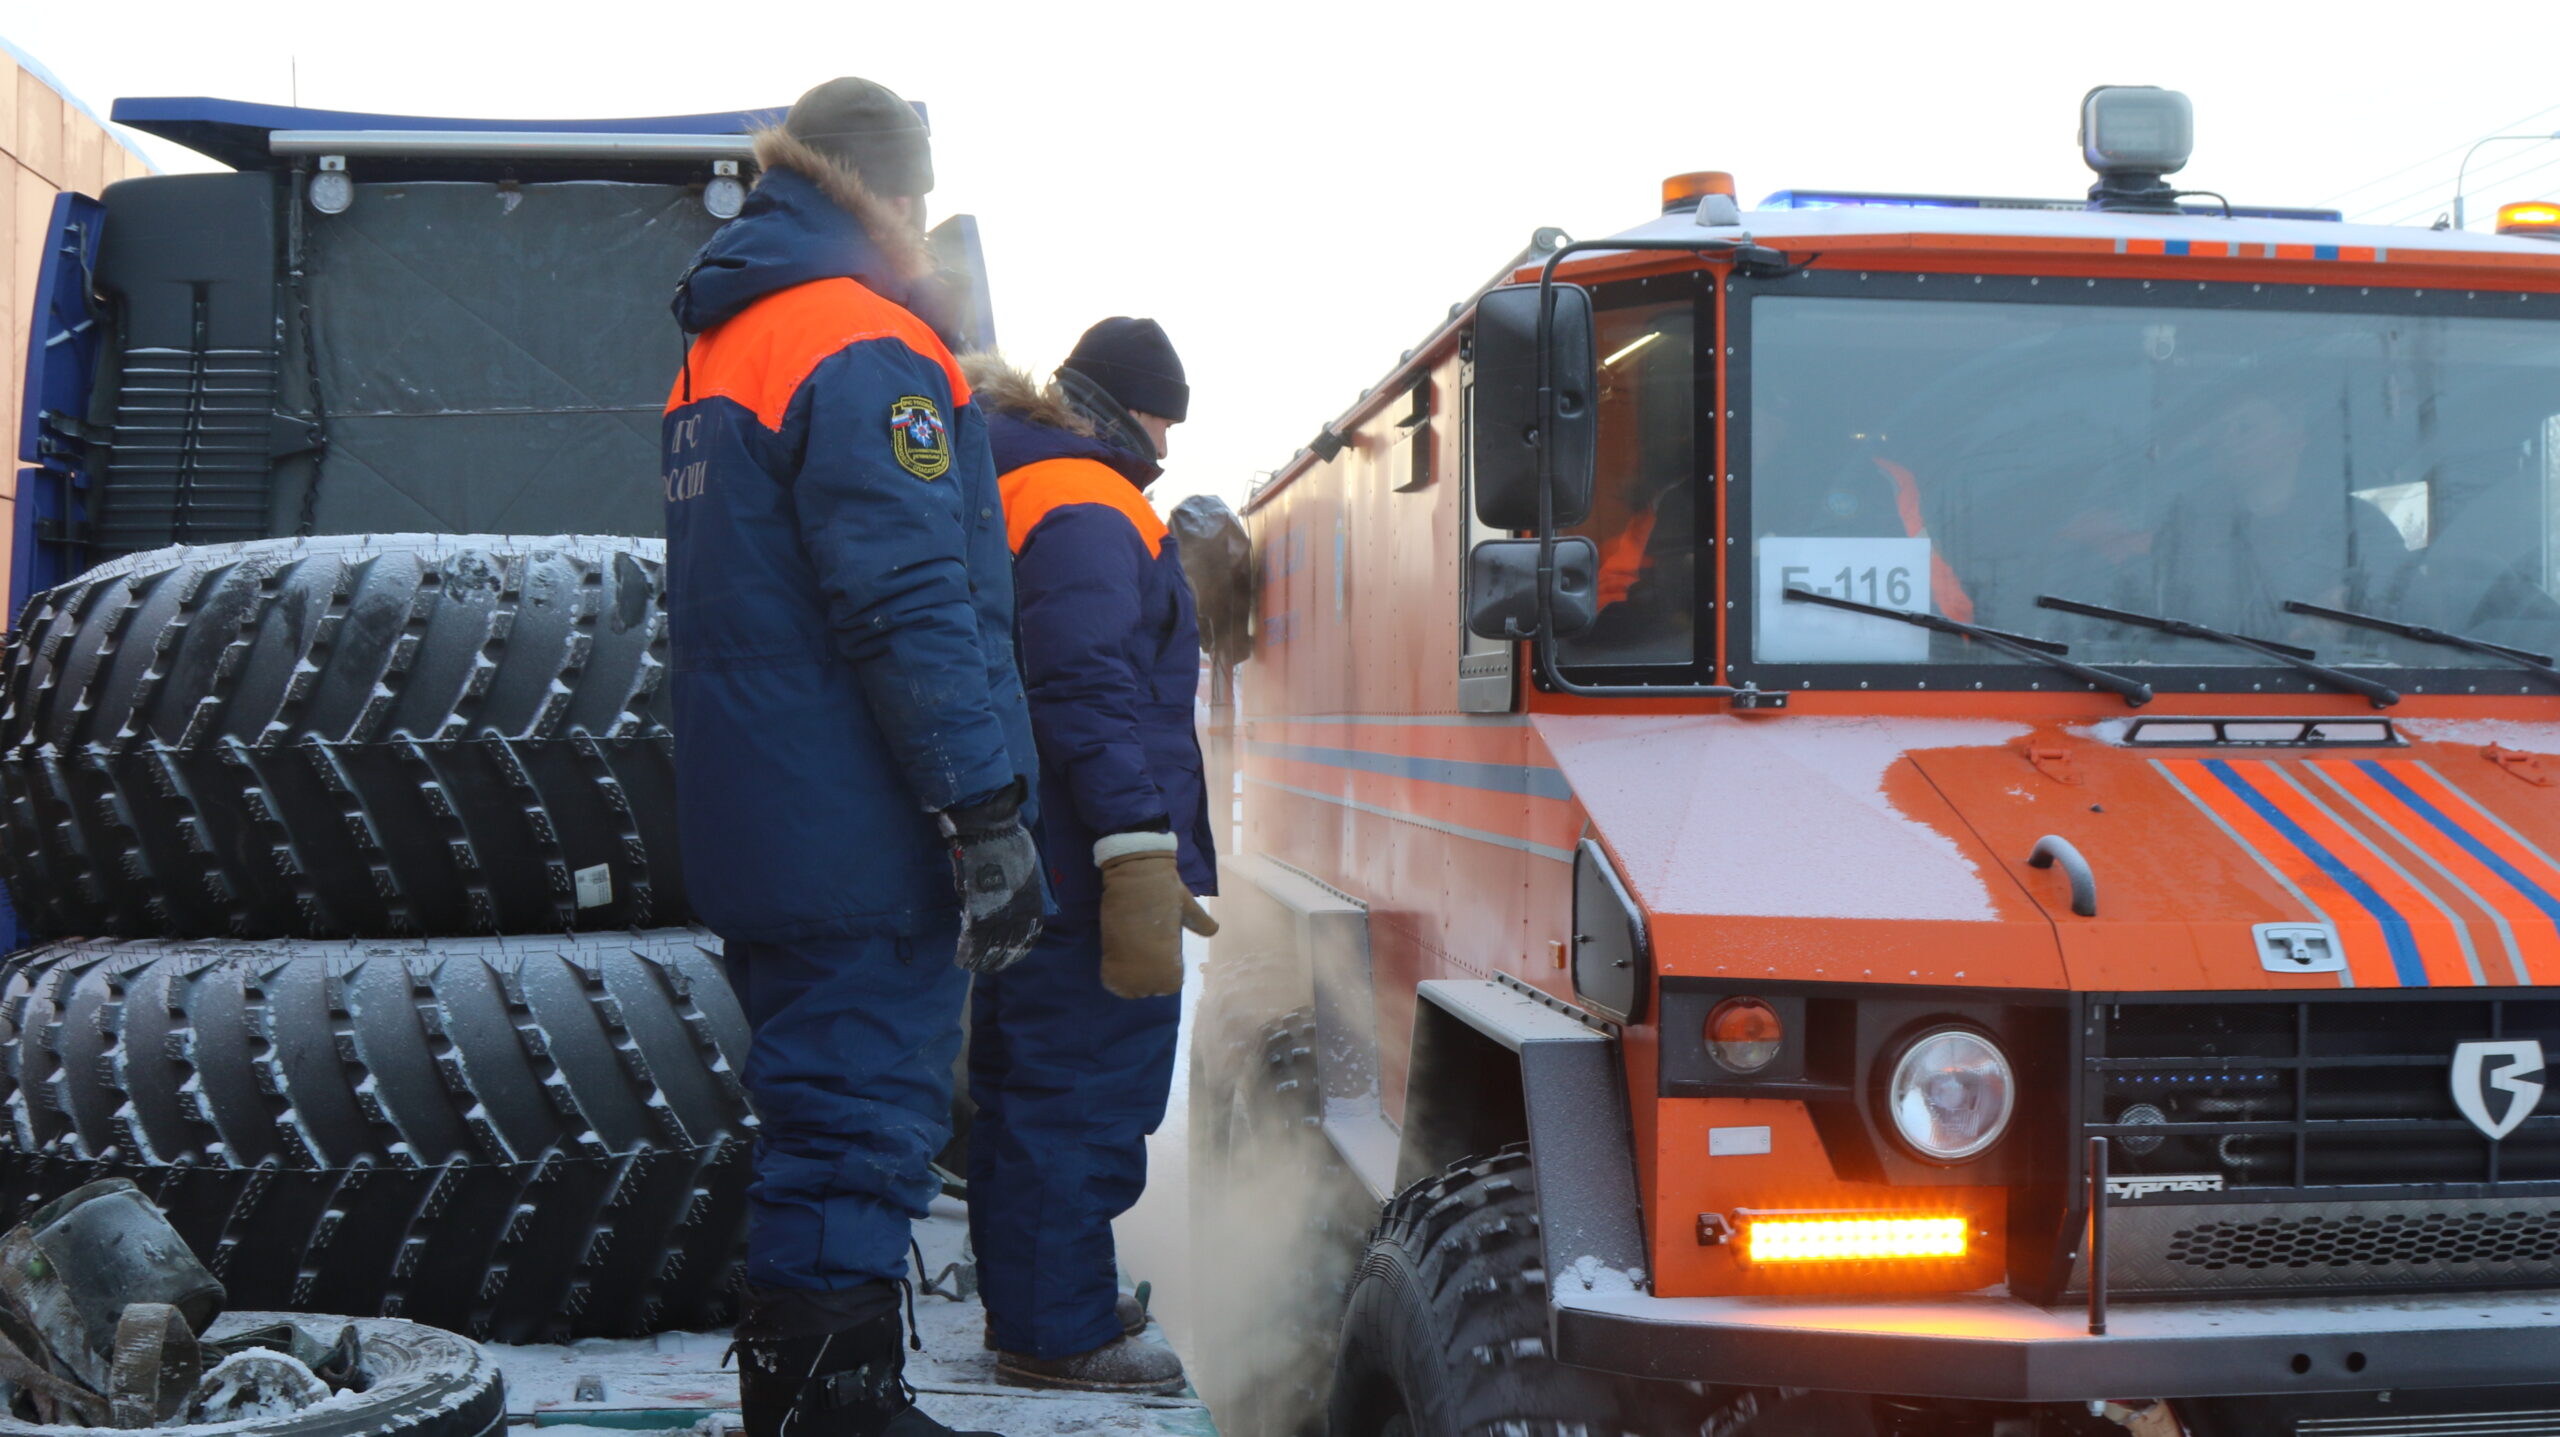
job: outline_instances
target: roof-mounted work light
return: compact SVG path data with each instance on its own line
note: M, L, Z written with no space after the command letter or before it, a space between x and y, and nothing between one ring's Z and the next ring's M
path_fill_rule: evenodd
M2182 92L2147 86L2102 86L2089 91L2083 101L2080 135L2085 161L2100 176L2089 192L2090 208L2107 211L2177 213L2176 193L2163 178L2183 168L2192 154L2193 118L2190 100Z

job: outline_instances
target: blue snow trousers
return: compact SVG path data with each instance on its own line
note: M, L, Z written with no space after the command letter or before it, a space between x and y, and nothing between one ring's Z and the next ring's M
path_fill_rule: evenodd
M750 1198L747 1280L757 1287L838 1290L907 1276L911 1221L923 1218L941 1186L929 1166L949 1135L952 1081L970 975L955 966L956 921L918 935L816 939L785 944L732 942L725 946L725 964L753 1033L743 1081L760 1126Z
M977 1109L970 1140L970 1222L981 1293L995 1345L1016 1354L1050 1359L1091 1351L1121 1336L1115 1306L1119 1287L1111 1221L1134 1205L1145 1187L1147 1138L1165 1118L1179 1023L1180 997L1120 998L1101 986L1099 921L1089 914L1080 920L1062 916L1044 930L1032 951L1013 967L979 978L972 1002L970 1092Z

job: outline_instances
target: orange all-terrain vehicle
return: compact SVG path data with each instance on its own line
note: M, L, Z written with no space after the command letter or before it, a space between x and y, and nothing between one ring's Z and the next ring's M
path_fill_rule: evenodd
M2560 1035L2560 256L2526 207L2498 235L2362 227L2175 192L2192 121L2174 92L2117 87L2087 101L2088 204L1785 193L1746 215L1720 174L1671 181L1661 216L1598 242L1543 236L1253 497L1254 634L1215 715L1241 815L1198 1030L1191 1107L1203 1275L1228 1289L1200 1356L1229 1430L1383 1437L1520 1434L2560 1433L2560 1105L2543 1103L2545 1051Z

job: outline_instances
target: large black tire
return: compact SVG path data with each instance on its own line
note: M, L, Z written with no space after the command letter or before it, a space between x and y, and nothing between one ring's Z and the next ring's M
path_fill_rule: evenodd
M7 800L0 866L20 919L40 934L103 936L389 936L637 928L687 922L673 830L672 741L660 714L666 643L660 542L628 538L377 535L284 539L163 550L120 558L30 600L7 658L6 709L0 711L0 790Z
M0 966L0 1106L9 1128L0 1160L0 1226L87 1180L125 1176L154 1197L239 1306L402 1317L505 1341L548 1340L719 1325L732 1315L753 1124L737 1074L749 1035L708 933L683 928L631 934L416 941L84 941L28 949Z
M214 1424L175 1424L149 1429L159 1433L218 1432L224 1437L494 1437L508 1421L501 1370L486 1351L454 1334L407 1321L357 1319L356 1330L365 1389L297 1412ZM234 1311L217 1320L207 1335L218 1340L246 1329L293 1322L314 1345L333 1344L349 1320L342 1317L310 1318L278 1313ZM0 1409L0 1437L67 1437L67 1428L37 1423Z
M1316 1023L1305 1007L1254 1021L1269 995L1221 989L1213 976L1194 1026L1191 1111L1191 1270L1204 1288L1194 1300L1193 1364L1198 1385L1228 1437L1302 1437L1320 1432L1340 1313L1364 1232L1377 1211L1321 1130L1322 1101L1313 1056Z
M1468 1160L1409 1188L1390 1202L1364 1256L1344 1316L1327 1426L1334 1437L1649 1437L1696 1437L1719 1405L1686 1385L1644 1382L1562 1365L1547 1355L1547 1274L1543 1271L1534 1176L1525 1148L1516 1145L1491 1156Z

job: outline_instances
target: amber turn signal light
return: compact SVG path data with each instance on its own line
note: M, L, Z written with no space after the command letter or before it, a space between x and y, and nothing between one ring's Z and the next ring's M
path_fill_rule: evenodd
M1756 1213L1738 1212L1737 1250L1742 1261L1753 1265L1918 1260L1959 1260L1968 1255L1971 1222L1962 1215L1834 1212L1816 1213Z
M1703 1036L1711 1056L1723 1068L1737 1074L1753 1073L1769 1066L1778 1056L1784 1041L1784 1026L1776 1010L1762 999L1736 996L1718 1003L1707 1016Z

